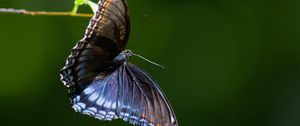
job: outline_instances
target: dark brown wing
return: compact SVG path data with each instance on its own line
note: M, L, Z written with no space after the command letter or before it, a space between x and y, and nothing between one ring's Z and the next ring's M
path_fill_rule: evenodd
M127 3L126 0L100 0L98 4L99 8L91 20L88 26L83 39L79 41L73 49L70 55L67 59L66 64L61 71L61 80L65 86L69 87L70 93L72 94L80 91L99 74L103 74L103 71L107 68L107 64L119 53L123 50L127 42L129 34L130 26Z
M100 39L102 37L109 39L117 44L118 52L123 51L128 39L130 26L130 21L128 12L128 8L127 1L125 0L100 0L98 6L99 4L99 9L96 13L94 17L91 19L89 27L87 29L86 33L86 37L89 38L96 40Z

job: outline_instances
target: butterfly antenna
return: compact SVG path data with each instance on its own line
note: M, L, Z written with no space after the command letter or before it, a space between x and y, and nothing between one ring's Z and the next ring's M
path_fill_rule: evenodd
M144 16L142 23L141 23L137 33L137 36L136 41L140 41L139 40L141 33L143 27L145 23L148 16L147 12Z
M162 69L166 68L164 66L154 62L138 54L133 53L133 55L138 57L154 65L162 68Z
M136 37L135 42L138 42L140 40L141 32L145 23L148 16L148 15L146 12L143 18L142 22L139 27ZM134 46L133 44L133 50L134 48L135 44Z

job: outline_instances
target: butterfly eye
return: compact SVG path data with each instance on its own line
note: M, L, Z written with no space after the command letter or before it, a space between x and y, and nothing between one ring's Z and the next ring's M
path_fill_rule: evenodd
M132 51L127 49L128 50L124 50L124 52L126 56L126 58L128 58L132 56L133 54L133 52Z

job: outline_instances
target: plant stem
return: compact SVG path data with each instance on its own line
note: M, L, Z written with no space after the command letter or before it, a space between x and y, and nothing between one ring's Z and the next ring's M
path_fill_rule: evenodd
M94 15L92 14L82 13L78 13L72 14L72 12L56 12L40 11L29 11L24 9L20 9L6 8L0 8L0 13L11 13L18 14L31 15L33 16L38 15L53 16L68 16L83 17L91 17Z

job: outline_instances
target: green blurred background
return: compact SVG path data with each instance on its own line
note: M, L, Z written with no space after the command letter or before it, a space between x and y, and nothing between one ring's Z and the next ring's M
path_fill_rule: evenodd
M131 61L141 66L154 76L161 86L171 102L181 126L300 126L300 6L300 0L225 0L128 0L132 19L132 32L127 48L165 66L163 70L135 57ZM90 117L77 114L70 107L65 88L59 80L59 70L64 66L66 57L70 54L70 50L83 35L88 22L89 18L66 17L29 16L9 14L0 14L0 38L1 45L0 54L1 59L0 66L0 121L1 126L29 125L50 126L131 126L119 120L111 122L99 121ZM30 10L65 11L71 11L74 0L1 0L0 7L5 8L22 8ZM81 12L91 12L87 6L79 8ZM140 32L139 31L145 14L149 14Z

